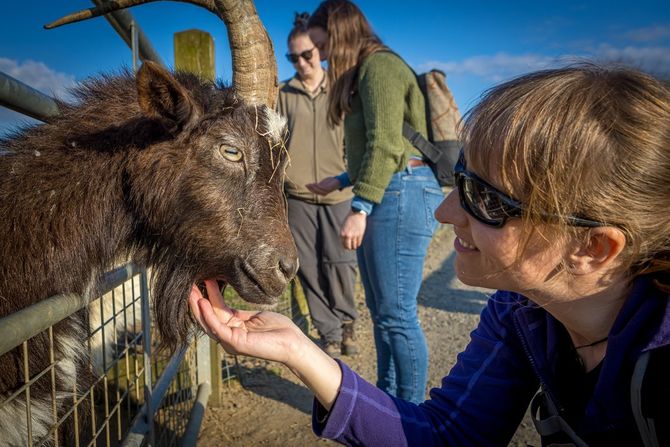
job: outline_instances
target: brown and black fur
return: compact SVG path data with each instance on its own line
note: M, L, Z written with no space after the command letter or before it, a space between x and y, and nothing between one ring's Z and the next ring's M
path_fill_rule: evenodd
M129 258L152 269L153 311L163 343L172 350L184 343L193 327L186 302L192 283L213 277L232 285L245 300L258 303L270 303L277 299L297 268L295 248L288 227L282 187L286 158L275 114L264 107L244 106L232 90L185 74L172 74L154 64L145 63L136 78L127 72L90 79L74 92L77 105L60 104L61 114L47 123L22 130L0 141L0 215L3 228L0 237L0 318L50 296L71 292L94 298L97 278L115 264ZM0 402L23 382L19 349L0 356ZM85 317L82 311L54 328L54 338L76 334L85 339ZM42 370L49 361L43 337L30 343L32 374ZM222 155L227 148L243 152L242 160L232 161ZM85 366L86 358L75 359L79 370ZM10 422L0 420L0 437L3 426Z

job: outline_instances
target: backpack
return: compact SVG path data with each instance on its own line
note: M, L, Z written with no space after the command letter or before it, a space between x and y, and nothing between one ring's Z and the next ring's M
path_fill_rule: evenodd
M453 168L457 161L462 144L458 139L457 130L461 117L454 99L446 84L446 74L439 70L434 69L428 72L419 75L415 73L420 89L424 95L426 107L426 117L428 126L428 139L425 138L406 122L403 123L403 136L411 142L423 155L425 160L431 168L441 186L454 186Z

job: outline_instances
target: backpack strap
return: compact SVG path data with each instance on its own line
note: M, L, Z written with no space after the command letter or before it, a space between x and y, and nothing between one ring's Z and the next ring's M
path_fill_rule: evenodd
M570 439L570 443L560 444L551 444L554 445L559 445L581 447L588 447L587 443L581 439L560 414L555 404L544 390L539 390L533 398L530 407L530 415L537 432L543 439L550 436L561 434ZM542 417L542 410L547 413L547 417Z
M405 121L403 124L403 136L416 148L421 152L426 159L433 163L437 163L442 155L442 152L438 150L435 146L418 132L408 123Z
M645 447L661 447L656 433L655 423L653 418L648 418L644 416L642 406L642 388L650 357L650 351L646 351L641 354L636 363L631 381L631 404L634 417L642 440Z

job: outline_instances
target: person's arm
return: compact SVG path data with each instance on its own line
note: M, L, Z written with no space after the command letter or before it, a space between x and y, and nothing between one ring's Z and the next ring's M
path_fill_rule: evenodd
M441 387L432 389L429 400L417 405L392 397L364 380L341 362L343 377L339 395L330 411L319 419L316 410L311 420L316 435L350 445L412 446L435 445L462 446L507 446L520 423L531 399L538 386L538 381L521 345L513 323L514 297L505 292L495 293L488 303L466 349L458 355L456 364L442 381Z
M413 445L477 445L488 446L507 445L519 424L538 384L512 322L509 294L496 294L489 301L465 351L459 354L457 363L442 381L442 387L430 390L431 399L422 404L417 405L392 397L361 378L344 364L336 362L315 346L289 318L273 312L241 311L226 307L215 281L206 281L209 299L205 299L195 286L188 299L195 318L204 330L230 353L247 355L284 363L300 378L315 395L316 400L313 418L313 429L317 435L351 445L382 445L386 447Z
M361 101L366 137L366 146L353 190L354 194L372 202L379 203L390 180L400 163L405 151L405 142L402 132L408 87L408 83L413 81L413 77L408 77L407 67L398 57L389 53L380 53L369 57L375 58L362 66L357 88Z

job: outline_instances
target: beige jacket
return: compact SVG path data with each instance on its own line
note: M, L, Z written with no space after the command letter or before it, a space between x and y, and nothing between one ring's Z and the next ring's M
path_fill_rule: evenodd
M339 175L346 170L344 147L344 133L341 125L333 128L327 123L327 109L328 105L327 90L324 82L316 96L311 97L298 78L294 77L280 85L277 110L288 119L289 139L287 143L290 159L286 174L285 189L289 197L317 204L333 204L352 199L351 187L340 191L335 191L326 196L318 196L305 189L305 184L317 182L328 176Z

